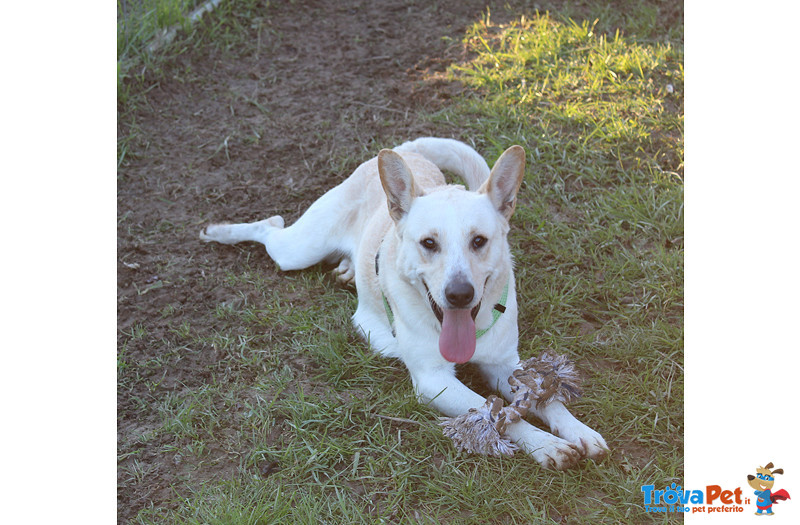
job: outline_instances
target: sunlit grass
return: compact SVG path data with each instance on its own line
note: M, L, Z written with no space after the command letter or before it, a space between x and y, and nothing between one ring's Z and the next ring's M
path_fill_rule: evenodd
M474 94L457 111L473 117L478 127L493 123L506 128L500 137L527 142L536 160L561 157L558 167L563 174L580 176L592 183L642 175L648 181L681 178L683 171L683 81L682 52L670 43L639 44L623 38L618 30L613 34L598 32L597 21L558 20L546 14L528 18L524 17L505 25L493 25L488 18L470 29L465 40L468 51L476 56L466 64L453 66L450 74L474 90Z
M167 506L142 510L138 523L660 523L671 517L644 513L640 485L681 483L683 471L683 51L674 31L659 32L653 9L641 1L638 8L623 15L598 5L592 16L531 14L500 26L488 16L467 30L464 41L469 57L446 74L468 88L448 108L429 117L445 134L456 133L473 141L491 164L511 143L524 145L530 161L511 230L520 308L520 354L526 358L548 347L572 357L585 378L585 397L573 406L579 417L604 435L612 450L610 458L564 473L545 471L523 455L500 459L457 454L436 425L437 414L415 401L408 375L399 362L376 357L355 335L349 323L356 299L319 268L288 274L277 285L263 278L258 265L248 263L228 274L207 277L217 287L230 287L232 298L207 312L215 328L199 332L179 321L163 336L140 324L122 336L123 347L146 341L154 350L150 361L134 363L121 351L118 364L123 389L134 380L155 384L163 379L153 371L197 361L194 373L206 375L199 385L178 385L168 397L139 394L141 406L155 406L159 419L141 435L143 440L166 440L159 452L182 457L188 474L175 483L175 499ZM205 44L234 47L249 26L226 10L202 33ZM123 482L144 484L152 474L136 458L124 458ZM233 475L192 482L192 475L226 461L240 465ZM161 311L167 321L184 306L170 304ZM214 352L214 359L200 360L202 352Z

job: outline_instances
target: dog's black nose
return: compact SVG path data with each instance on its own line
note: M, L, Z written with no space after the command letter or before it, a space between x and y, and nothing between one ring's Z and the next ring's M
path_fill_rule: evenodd
M474 296L474 288L470 283L465 280L454 280L447 285L445 289L445 297L452 307L457 308L466 308L471 302Z

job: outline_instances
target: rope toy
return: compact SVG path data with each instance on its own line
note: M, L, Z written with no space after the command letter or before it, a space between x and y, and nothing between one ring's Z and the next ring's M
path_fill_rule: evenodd
M497 457L514 454L519 448L505 436L505 431L509 425L525 417L534 401L537 409L556 401L566 404L581 397L582 392L579 386L579 378L572 362L563 355L556 355L546 351L539 356L531 358L521 363L521 369L515 370L508 379L514 398L509 406L504 407L502 399L490 395L482 407L470 409L466 414L451 418L441 418L440 424L444 435L450 438L458 450Z

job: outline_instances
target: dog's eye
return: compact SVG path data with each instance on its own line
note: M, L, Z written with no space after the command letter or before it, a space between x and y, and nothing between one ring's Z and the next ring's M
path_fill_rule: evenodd
M420 240L420 245L427 250L432 251L436 250L438 246L436 241L434 239L430 238L426 238L421 241Z
M479 249L484 246L487 242L487 238L484 237L480 235L476 235L472 240L472 245L473 249Z

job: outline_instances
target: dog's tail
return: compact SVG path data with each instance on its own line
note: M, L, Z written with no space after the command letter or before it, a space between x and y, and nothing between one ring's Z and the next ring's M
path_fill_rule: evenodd
M398 152L411 152L420 154L435 164L441 169L450 171L463 178L471 191L476 191L489 178L490 170L484 158L468 145L453 139L428 137L423 137L403 144L393 149Z

